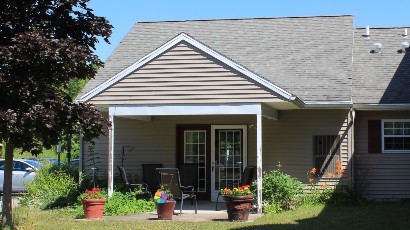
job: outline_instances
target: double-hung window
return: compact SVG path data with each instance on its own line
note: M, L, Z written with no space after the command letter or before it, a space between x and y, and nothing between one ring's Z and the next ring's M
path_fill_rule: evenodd
M383 153L410 153L410 119L405 120L382 120L382 143Z

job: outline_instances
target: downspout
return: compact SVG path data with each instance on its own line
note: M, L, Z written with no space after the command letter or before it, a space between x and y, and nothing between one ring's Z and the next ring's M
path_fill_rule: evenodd
M355 109L352 108L350 111L351 120L352 126L351 125L350 146L351 160L350 158L351 165L350 163L351 180L350 185L352 189L354 187L355 179L354 174L355 176L354 169L355 161L354 163L355 156L354 158L355 141L354 143L355 134L354 136L355 130Z
M351 55L352 57L351 62L351 66L350 87L351 93L350 91L352 106L349 112L350 117L351 115L351 119L352 125L350 131L351 131L350 140L350 152L351 156L350 161L351 182L350 183L351 188L353 188L354 184L354 163L355 165L354 158L354 151L355 147L354 143L355 133L355 110L353 106L354 105L353 98L353 85L354 65L354 57L355 37L355 29L353 26L352 35L352 46Z

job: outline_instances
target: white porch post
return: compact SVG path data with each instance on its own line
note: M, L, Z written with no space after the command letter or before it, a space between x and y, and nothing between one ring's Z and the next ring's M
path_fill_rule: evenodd
M83 167L83 161L84 155L83 151L84 151L83 141L83 137L82 133L80 133L80 137L79 154L80 155L79 158L79 185L81 182Z
M262 212L262 114L260 113L258 114L257 115L257 138L256 142L257 146L257 188L258 192L257 196L258 200L257 199L258 207L258 213L261 214Z
M113 162L114 156L114 114L113 116L110 112L109 117L109 119L111 123L111 127L109 127L109 135L108 142L109 140L108 147L108 196L111 197L113 193L113 187L114 169L113 171L114 165L114 160Z

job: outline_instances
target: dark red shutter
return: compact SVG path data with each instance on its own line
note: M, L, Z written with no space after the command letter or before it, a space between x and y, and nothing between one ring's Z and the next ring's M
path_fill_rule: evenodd
M381 153L381 137L382 139L381 132L381 120L368 120L368 153Z

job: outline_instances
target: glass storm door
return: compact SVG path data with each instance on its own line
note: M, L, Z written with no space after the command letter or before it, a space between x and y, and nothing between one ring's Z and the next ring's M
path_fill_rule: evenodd
M246 165L247 160L246 157L246 126L213 126L212 129L213 138L212 165L212 181L211 185L212 189L211 199L215 202L219 191L224 188L228 188L237 187L241 180L241 174Z

